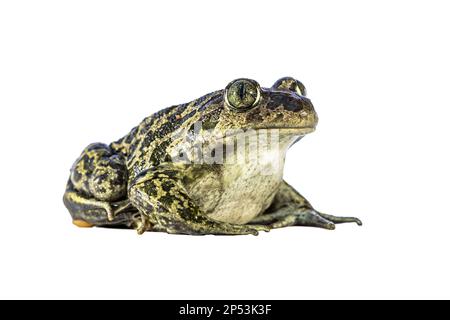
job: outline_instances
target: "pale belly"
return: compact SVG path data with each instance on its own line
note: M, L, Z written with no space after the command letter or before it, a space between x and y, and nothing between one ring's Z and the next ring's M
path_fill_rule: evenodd
M269 156L263 162L227 165L222 165L208 168L204 167L201 174L196 177L192 182L188 184L188 191L193 199L208 216L216 220L226 222L238 224L245 224L264 212L270 205L282 181L284 162L284 156L279 159L275 159Z
M259 149L268 145L258 142L259 148L238 148L234 155L241 156L245 153L258 158L246 161L235 161L230 163L225 160L225 164L204 165L196 165L188 167L185 172L187 177L186 187L190 196L205 214L216 220L236 224L245 224L264 212L271 204L283 180L283 172L286 153L291 144L298 140L299 136L292 134L276 136L277 140L270 141L270 148ZM266 150L258 154L257 150Z

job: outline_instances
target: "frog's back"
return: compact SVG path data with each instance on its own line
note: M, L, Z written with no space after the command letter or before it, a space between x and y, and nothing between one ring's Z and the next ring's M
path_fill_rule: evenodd
M135 127L127 134L121 138L115 141L110 144L111 148L117 152L127 157L134 154L138 142L142 141L145 137L147 132L151 133L154 126L156 122L164 117L180 106L176 105L164 109L157 112L143 119L139 125Z
M120 139L110 144L112 149L124 156L127 162L127 166L129 170L135 167L144 167L152 163L156 165L161 162L163 155L156 152L159 146L163 141L163 137L166 135L165 132L171 130L173 121L183 109L184 105L175 105L161 110L142 120L140 124L132 129L129 133Z
M127 161L127 165L131 178L143 170L171 160L167 151L173 140L173 134L175 131L191 125L202 106L215 97L220 96L219 92L213 92L191 102L179 105L175 105L159 111L146 118L136 127L131 130L129 134L114 142L110 145L113 150L122 154Z

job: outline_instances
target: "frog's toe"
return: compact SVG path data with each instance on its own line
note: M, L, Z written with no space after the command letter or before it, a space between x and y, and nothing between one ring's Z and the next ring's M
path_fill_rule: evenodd
M271 227L266 225L252 225L251 228L257 230L255 231L260 231L269 232L271 229Z
M268 225L272 229L282 228L292 226L302 226L317 227L326 229L330 230L334 230L335 226L334 222L327 219L318 214L314 209L294 206L286 206L274 212L263 215L254 219L251 223L259 224L264 223Z
M269 226L257 225L240 225L238 226L239 230L238 229L236 233L229 233L232 234L251 235L257 236L258 235L260 231L268 232L270 229L270 227Z
M319 215L325 219L334 223L334 224L351 223L355 223L359 226L362 226L362 221L359 219L355 217L340 217L322 213L319 213Z
M250 227L252 228L245 228L241 230L241 232L235 234L248 235L252 235L256 236L260 233L259 232L257 228Z
M114 220L115 216L115 214L109 204L105 209L107 212L107 218L109 222L110 220L110 222Z
M323 217L313 210L307 210L303 211L299 211L295 217L295 221L294 225L301 226L317 227L329 230L334 230L335 226L334 222L324 217Z
M147 216L143 214L138 214L133 217L134 221L134 225L138 235L141 235L147 231L149 231L150 230L152 226Z

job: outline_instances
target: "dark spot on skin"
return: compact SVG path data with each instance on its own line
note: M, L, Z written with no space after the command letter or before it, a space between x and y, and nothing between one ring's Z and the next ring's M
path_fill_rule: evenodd
M167 154L167 147L171 144L172 140L168 139L156 146L150 158L150 161L156 164L167 161L169 159L170 161L170 155Z
M162 189L167 192L169 192L172 188L176 187L175 186L173 182L169 180L166 180L162 182Z
M145 185L144 190L148 195L155 197L157 196L157 188L153 181L149 180L150 181L146 181Z
M172 196L168 195L164 195L159 198L158 199L161 204L166 207L170 207L174 199Z
M109 180L111 180L110 183L115 186L126 186L127 182L127 179L128 175L126 170L119 170L121 171L117 171L115 175Z
M145 136L143 143L141 147L141 150L146 146L150 145L155 139L155 135L154 135L153 131L148 131L146 135Z
M189 208L183 208L180 212L179 214L182 219L189 221L194 221L198 220L197 217L196 210L193 208L187 207Z

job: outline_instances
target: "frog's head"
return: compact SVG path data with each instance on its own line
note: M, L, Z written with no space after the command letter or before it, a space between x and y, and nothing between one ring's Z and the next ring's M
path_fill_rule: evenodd
M200 145L209 157L213 154L223 158L224 154L216 151L220 150L225 151L226 160L232 159L227 156L229 149L239 153L250 151L254 151L253 146L258 148L258 154L263 150L265 162L271 157L280 160L280 155L284 158L285 151L294 143L310 132L314 131L318 121L317 115L311 102L306 96L306 90L302 83L292 77L285 77L278 80L269 88L263 88L254 80L242 78L233 81L227 85L225 89L208 94L190 103L181 105L176 116L171 117L179 121L176 125L179 129L173 141L173 153L177 159L182 155L188 154L189 159L194 159ZM224 144L228 146L236 142L237 146L244 144L245 148L236 150L232 148L218 149ZM259 148L267 143L267 149ZM268 152L269 148L278 152ZM214 153L209 149L214 148ZM278 145L278 149L272 147Z
M310 100L306 96L306 92L305 88L301 82L291 77L284 77L275 82L271 88L263 88L254 80L241 78L233 81L221 92L221 98L216 105L221 111L216 124L215 128L220 130L239 129L289 129L299 135L304 135L311 132L315 129L318 119L317 115Z

